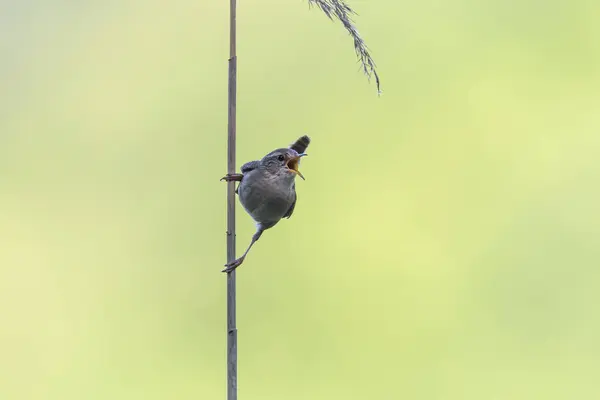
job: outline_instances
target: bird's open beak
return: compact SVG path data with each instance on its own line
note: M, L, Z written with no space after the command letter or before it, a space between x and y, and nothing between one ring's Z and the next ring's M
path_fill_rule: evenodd
M304 180L305 179L298 169L299 165L300 158L307 155L306 153L303 153L290 159L287 163L287 165L288 169L292 171L298 175Z

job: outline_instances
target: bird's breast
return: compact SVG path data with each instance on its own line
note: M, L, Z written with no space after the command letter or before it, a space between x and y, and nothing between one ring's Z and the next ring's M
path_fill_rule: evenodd
M295 199L295 194L293 185L286 182L257 174L252 174L245 177L240 184L238 191L240 202L253 219L260 223L277 223L289 209Z

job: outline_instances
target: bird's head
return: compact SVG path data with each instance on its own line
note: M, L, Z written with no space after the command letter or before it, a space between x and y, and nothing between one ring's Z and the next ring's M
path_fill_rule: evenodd
M261 165L265 170L271 174L291 179L293 180L297 175L304 179L303 175L300 173L299 168L300 159L304 156L306 156L306 153L299 153L295 150L290 148L280 148L271 152L261 159Z

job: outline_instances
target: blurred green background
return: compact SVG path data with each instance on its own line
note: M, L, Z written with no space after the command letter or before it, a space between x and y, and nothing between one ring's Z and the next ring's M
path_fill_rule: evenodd
M239 7L239 69L238 166L307 133L314 139L301 168L307 180L298 182L299 201L293 217L265 233L238 273L239 399L600 399L600 271L600 4L595 0L551 1L350 1L360 14L357 23L379 66L383 96L361 74L346 32L304 1L241 0ZM226 111L228 40L228 5L226 1L25 1L5 3L0 14L2 60L0 67L0 399L225 399L226 379L225 276L219 272L225 261L225 185L218 180L226 171ZM254 230L252 220L238 207L238 254L247 244Z

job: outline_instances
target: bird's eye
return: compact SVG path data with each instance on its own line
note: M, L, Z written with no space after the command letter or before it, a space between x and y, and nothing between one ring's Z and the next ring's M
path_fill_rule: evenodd
M279 155L278 158L279 161L284 161L285 157L283 155Z

